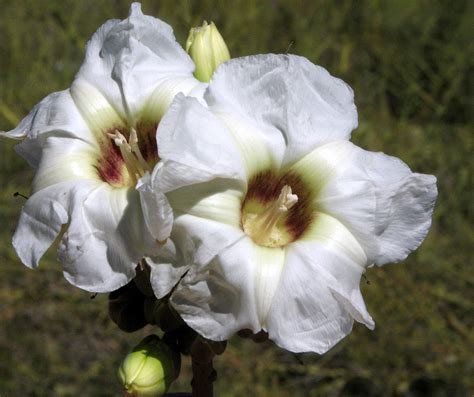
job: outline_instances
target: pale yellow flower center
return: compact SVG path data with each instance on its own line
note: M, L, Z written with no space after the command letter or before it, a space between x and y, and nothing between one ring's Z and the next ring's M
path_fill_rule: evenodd
M274 247L284 245L288 240L287 232L282 227L278 225L281 220L298 201L298 196L292 193L290 185L284 185L277 199L272 202L265 208L258 213L248 212L243 214L242 220L243 228L246 234L250 236L257 244L269 247Z
M123 134L116 128L113 133L107 133L108 136L114 141L115 145L119 148L126 167L133 184L135 184L147 171L151 171L150 167L143 156L138 145L138 138L136 130L133 127L130 131L130 135L128 143Z
M313 199L313 193L298 174L291 172L281 172L270 170L263 170L250 178L245 196L242 201L241 214L241 228L256 244L270 248L283 247L299 239L309 227L315 216L312 205Z
M147 121L139 121L132 127L118 126L102 130L99 142L100 149L100 155L97 161L96 168L100 179L114 187L130 187L135 186L137 182L146 172L150 172L159 160L156 142L156 136L157 122Z

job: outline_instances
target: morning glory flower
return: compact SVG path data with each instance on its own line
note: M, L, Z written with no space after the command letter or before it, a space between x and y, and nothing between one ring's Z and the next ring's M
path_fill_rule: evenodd
M205 107L195 99L178 95L158 128L160 168L155 174L153 187L158 195L165 193L174 211L175 219L171 236L178 259L174 261L164 258L152 267L151 281L156 295L161 298L174 287L170 300L172 306L191 327L210 340L226 340L241 329L249 329L255 333L264 330L276 344L290 351L324 353L351 331L354 320L372 329L375 325L365 306L359 286L361 276L369 266L401 261L422 242L429 229L437 192L435 176L413 173L400 159L361 149L349 141L351 132L357 125L357 114L350 86L304 58L290 55L263 55L231 60L218 68L204 95Z
M176 41L170 26L158 19L142 14L139 3L133 3L129 17L123 21L110 20L99 28L87 45L85 59L70 89L52 94L43 99L17 127L4 135L21 141L16 150L36 169L31 196L24 206L12 243L24 264L34 268L58 235L62 234L59 250L59 257L63 265L65 278L77 287L96 292L116 290L134 277L136 265L144 255L153 253L168 236L172 221L172 212L164 196L155 200L160 204L153 210L160 213L161 224L150 224L142 213L141 198L135 187L140 180L149 178L149 173L159 160L156 145L156 128L176 93L197 94L203 90L203 84L193 77L194 63Z

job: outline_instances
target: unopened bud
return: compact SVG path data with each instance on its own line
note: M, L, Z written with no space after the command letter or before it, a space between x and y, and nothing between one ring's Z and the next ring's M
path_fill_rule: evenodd
M213 22L209 24L205 21L202 26L191 29L186 44L186 50L193 60L196 67L194 74L197 79L203 82L208 82L211 78L214 72L220 64L230 59L230 55L227 47L221 35Z
M172 349L155 335L150 335L144 339L127 355L118 372L121 381L128 393L133 396L142 397L148 397L159 396L165 393L168 389L171 383L178 377L180 369L180 355Z

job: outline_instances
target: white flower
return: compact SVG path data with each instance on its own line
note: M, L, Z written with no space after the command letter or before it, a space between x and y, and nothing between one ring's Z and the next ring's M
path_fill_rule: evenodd
M16 128L3 135L23 140L16 149L36 170L33 186L33 193L24 206L13 241L14 246L23 263L35 268L43 254L64 229L59 249L60 259L64 266L65 277L73 284L87 290L101 292L114 290L125 284L134 276L137 263L145 254L153 253L159 245L150 234L142 213L139 194L135 189L138 180L143 177L145 181L158 160L156 144L156 128L176 93L197 94L203 90L203 85L193 77L194 65L191 59L175 40L171 27L162 21L142 14L139 3L133 3L129 17L123 21L110 20L98 29L87 46L85 59L70 89L52 94L42 100ZM168 236L172 221L172 213L164 196L158 199L162 223L150 225L157 240L165 240Z
M360 277L368 266L400 261L419 246L429 229L437 191L434 176L412 173L404 163L396 158L363 150L348 141L351 132L357 125L357 114L351 89L342 81L331 76L323 69L300 57L267 55L229 61L217 70L204 96L207 108L194 99L178 96L157 130L161 162L153 187L158 194L166 193L175 213L175 222L171 236L180 259L168 265L165 258L152 267L152 284L157 296L163 296L183 277L172 294L170 302L187 323L205 337L214 340L226 340L240 329L249 329L256 333L263 329L276 344L293 352L311 351L323 353L349 333L355 320L372 329L375 324L367 311L359 287Z

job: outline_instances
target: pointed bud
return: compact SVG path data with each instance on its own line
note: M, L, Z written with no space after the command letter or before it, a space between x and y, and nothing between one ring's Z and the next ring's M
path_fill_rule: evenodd
M221 35L212 21L209 25L205 20L202 26L191 29L186 44L186 50L193 60L196 66L194 74L197 79L203 82L208 82L211 78L214 72L220 64L230 59L230 55L227 47Z
M118 372L121 381L128 393L133 396L142 397L148 397L159 396L165 393L168 389L171 383L178 377L180 369L180 354L174 351L156 335L150 335L144 339L127 355Z

